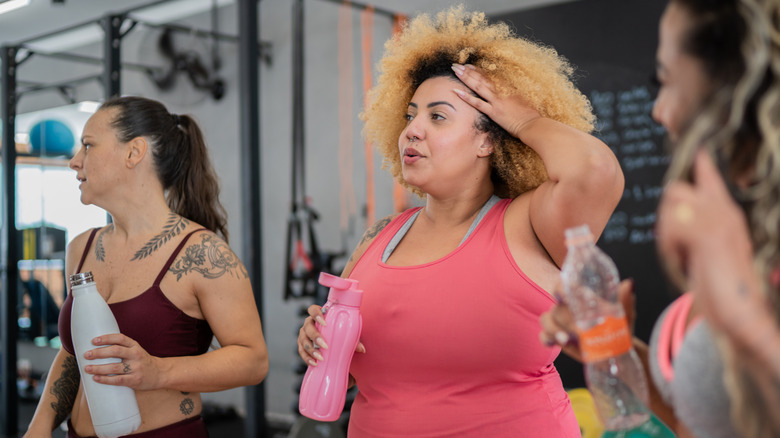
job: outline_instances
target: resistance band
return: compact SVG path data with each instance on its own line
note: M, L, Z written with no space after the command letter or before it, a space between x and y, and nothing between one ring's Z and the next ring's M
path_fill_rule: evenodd
M303 67L304 31L303 0L296 0L293 7L293 94L292 135L293 139L292 156L292 187L291 210L288 220L285 286L284 299L318 295L318 275L322 270L324 259L318 247L313 223L318 219L318 215L309 205L305 192L304 115L304 92ZM304 235L304 227L307 231Z
M353 58L352 7L347 3L341 3L338 10L337 55L339 72L338 79L339 136L338 155L339 167L341 219L340 223L343 243L346 247L346 241L353 227L353 219L356 214L356 203L353 180L354 165L353 152L353 107L354 93L353 68L354 62Z
M373 41L374 7L369 4L361 13L361 42L364 104L364 108L368 108L369 102L368 98L369 92L372 86L372 47ZM365 141L364 145L366 169L366 227L370 226L376 221L375 206L374 167L373 145L369 141Z
M402 212L408 208L409 206L406 189L394 179L393 194L394 209L396 213ZM408 18L406 15L400 14L396 14L393 18L393 37L397 36L401 31Z

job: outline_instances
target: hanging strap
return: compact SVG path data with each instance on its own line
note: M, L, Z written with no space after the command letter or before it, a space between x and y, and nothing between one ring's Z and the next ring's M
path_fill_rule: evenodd
M351 230L356 212L356 200L353 181L354 166L353 149L353 109L354 91L353 68L354 62L352 22L352 6L348 3L340 3L338 11L337 42L338 74L338 124L339 128L338 145L338 161L340 189L339 193L340 207L340 225L342 236L345 241Z
M303 0L295 0L293 10L293 54L292 59L293 74L292 85L293 89L292 116L292 207L293 213L305 201L305 194L304 129L304 31L304 19Z
M369 4L361 13L361 60L363 79L364 110L368 108L369 102L369 92L372 86L372 58L373 30L375 10L373 6ZM366 227L371 226L376 220L374 169L374 163L373 146L369 141L365 141L364 146L366 174Z
M321 266L319 250L316 244L313 223L317 218L316 212L307 205L307 199L305 194L304 111L304 17L303 0L295 0L293 7L293 66L292 139L292 179L291 210L288 218L285 284L284 298L307 296L316 292L317 276ZM309 234L304 234L304 223ZM307 237L310 250L306 250Z
M409 208L406 189L396 180L394 180L393 193L393 199L394 209L396 213L402 212ZM406 15L398 14L393 17L393 36L395 37L399 35L408 18Z

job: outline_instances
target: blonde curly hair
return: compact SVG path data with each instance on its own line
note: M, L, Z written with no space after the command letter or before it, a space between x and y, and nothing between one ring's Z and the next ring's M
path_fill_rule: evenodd
M409 103L417 87L428 78L442 76L454 76L450 68L452 63L475 65L493 83L497 93L503 96L521 93L526 102L537 110L542 116L556 120L586 132L593 131L595 118L589 101L572 83L573 67L553 49L519 37L504 23L488 24L484 13L465 11L462 5L437 13L434 19L425 13L404 24L402 32L385 43L385 54L380 62L378 84L369 91L369 104L361 116L365 123L363 134L384 156L383 168L387 168L402 185L422 197L425 193L403 180L398 140L407 123L405 117ZM491 156L491 175L497 196L512 198L537 187L548 178L541 158L529 147L510 135L486 117L477 122L476 128L489 134L493 142L494 152Z

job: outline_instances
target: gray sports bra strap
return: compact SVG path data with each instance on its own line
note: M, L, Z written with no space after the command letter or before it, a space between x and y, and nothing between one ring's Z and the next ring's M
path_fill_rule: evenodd
M407 220L392 238L386 247L382 255L382 261L383 263L387 261L394 250L408 231L418 216L422 209L420 209L410 216Z
M459 245L463 244L466 240L472 233L484 217L490 210L494 205L500 201L500 198L493 194L489 199L483 206L480 210L477 216L472 223L469 229Z
M410 216L392 238L386 247L382 255L382 262L385 263L389 258L392 253L408 231L422 210L422 208ZM497 203L502 199L493 194L480 210L477 216L472 223L469 229L460 243L459 246L465 242L475 229L484 217L496 203Z

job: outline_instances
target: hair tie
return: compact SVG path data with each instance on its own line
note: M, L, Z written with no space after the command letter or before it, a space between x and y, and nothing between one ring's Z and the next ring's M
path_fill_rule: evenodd
M177 127L180 126L181 122L180 116L177 114L171 114L171 115L173 119L174 123Z

